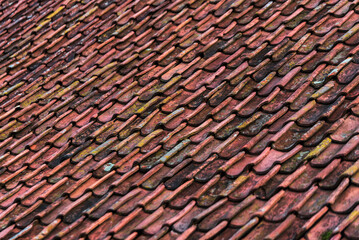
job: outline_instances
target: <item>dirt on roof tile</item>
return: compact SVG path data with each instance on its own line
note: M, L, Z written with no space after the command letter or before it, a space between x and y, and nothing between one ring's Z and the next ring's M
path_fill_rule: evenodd
M5 0L0 2L0 239L272 239L356 239L358 230L359 176L359 84L358 54L359 30L359 2L355 1L211 0L145 0L45 1L25 0L16 2Z

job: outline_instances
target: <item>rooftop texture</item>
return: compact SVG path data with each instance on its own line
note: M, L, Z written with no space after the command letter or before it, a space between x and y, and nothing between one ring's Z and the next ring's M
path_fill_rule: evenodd
M359 0L257 0L146 0L83 0L19 1L1 0L0 5L0 239L249 239L354 239L359 235Z

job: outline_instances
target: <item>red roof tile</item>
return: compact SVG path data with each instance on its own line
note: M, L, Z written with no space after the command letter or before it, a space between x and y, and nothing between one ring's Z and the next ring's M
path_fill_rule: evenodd
M358 1L318 0L290 1L168 0L40 1L23 0L16 3L5 0L0 5L0 239L61 238L68 239L356 239L358 230L359 176L359 77L358 73L359 11Z

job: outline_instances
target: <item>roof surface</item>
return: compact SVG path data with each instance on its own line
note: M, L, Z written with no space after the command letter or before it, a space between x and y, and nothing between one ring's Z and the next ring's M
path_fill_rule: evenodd
M188 0L66 1L2 0L0 6L0 239L51 239L55 237L65 239L238 239L341 239L357 238L359 233L359 32L359 1L335 0L270 1L224 0Z

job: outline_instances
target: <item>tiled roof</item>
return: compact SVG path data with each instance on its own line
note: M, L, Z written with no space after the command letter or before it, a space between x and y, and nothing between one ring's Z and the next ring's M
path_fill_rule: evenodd
M251 0L116 0L49 0L2 0L0 6L0 239L111 239L326 239L357 239L359 231L359 0Z

